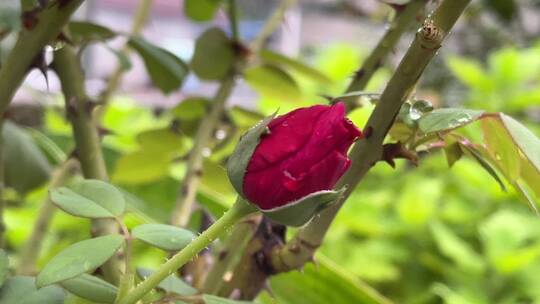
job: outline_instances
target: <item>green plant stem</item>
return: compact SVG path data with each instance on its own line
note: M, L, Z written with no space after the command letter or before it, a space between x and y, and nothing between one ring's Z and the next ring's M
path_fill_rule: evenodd
M116 219L119 225L125 238L124 260L125 264L125 270L120 282L117 296L117 300L123 298L133 287L135 275L132 263L132 243L133 239L127 227L123 223L121 219Z
M116 303L121 304L131 304L135 303L154 288L164 279L173 273L190 260L238 221L249 214L253 213L256 209L244 201L239 199L227 212L212 225L183 249L176 254L151 275L138 285L123 298Z
M250 48L253 53L256 53L260 51L266 42L274 32L278 26L282 23L284 16L287 10L297 2L297 0L283 0L271 16L268 19L261 30L256 37L250 44Z
M71 46L67 45L55 52L53 66L59 77L65 99L67 115L71 122L76 146L76 154L81 166L84 177L90 179L97 179L107 181L108 177L100 144L100 139L97 128L92 121L92 103L87 96L84 84L84 74L78 58L75 52ZM115 221L110 219L99 219L92 222L93 234L98 235L116 234L119 228ZM120 267L118 258L115 256L102 266L105 279L114 284L119 283Z
M3 122L4 121L0 120L0 248L4 248L5 242L5 235L7 228L4 219L4 210L6 207L6 203L4 198L5 180L4 172L5 170L4 160L4 156L3 133Z
M2 64L0 71L0 120L3 116L15 93L23 81L35 58L45 45L49 43L58 36L62 28L67 22L74 11L82 4L83 0L73 0L61 7L54 2L36 15L37 23L31 30L23 30L20 34L18 40L6 59Z
M415 39L389 82L368 121L364 130L371 129L371 135L355 144L350 154L352 161L351 169L341 178L336 187L338 189L346 185L347 189L343 196L334 204L323 211L307 225L298 231L287 245L277 249L271 257L271 264L276 272L283 272L299 268L312 259L315 251L320 245L324 237L340 208L361 180L373 165L381 158L383 141L395 118L403 102L407 99L430 60L434 57L442 42L471 0L444 0L433 14L425 22L422 28L418 31Z
M34 223L32 232L21 251L20 256L19 266L17 270L17 274L22 275L34 275L36 270L36 263L39 257L44 239L48 231L57 209L53 204L48 195L38 212L38 216ZM68 159L59 167L54 172L48 187L50 190L64 185L74 174L78 164L75 159Z
M201 121L194 139L194 145L188 156L186 172L183 179L181 189L177 198L175 210L172 212L171 223L177 226L183 227L187 225L189 221L198 186L199 186L202 174L202 170L204 157L203 153L212 137L213 132L217 125L220 118L224 111L226 102L231 93L235 83L235 75L231 74L221 83L216 95L213 99L210 111L206 117Z
M106 88L101 92L100 99L100 106L95 109L94 116L95 121L99 121L106 107L109 103L112 95L117 89L120 84L120 82L125 71L121 64L118 64L108 80ZM150 15L153 2L153 0L140 0L135 14L130 32L130 36L135 36L140 34ZM130 49L126 43L119 52L125 55L129 55Z
M383 36L367 58L366 58L361 67L356 73L346 90L347 93L364 90L374 74L380 67L384 61L395 48L401 37L414 22L416 18L424 9L427 0L413 0L407 4L403 10L397 12L394 18ZM352 97L344 99L348 111L354 109L357 98Z
M210 294L218 294L224 283L232 278L227 278L228 273L232 274L236 266L241 259L249 242L255 233L261 220L261 215L254 215L236 224L232 233L226 240L224 244L223 249L218 255L218 259L215 263L208 275L203 287L203 292Z
M235 41L239 41L240 37L239 36L238 22L237 15L237 11L236 0L229 0L229 4L228 8L229 12L229 17L231 25L232 39Z

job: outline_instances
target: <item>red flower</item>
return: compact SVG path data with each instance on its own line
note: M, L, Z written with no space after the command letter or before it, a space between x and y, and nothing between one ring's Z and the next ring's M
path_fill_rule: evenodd
M347 157L347 152L352 143L362 135L359 129L345 117L345 108L342 102L331 106L319 105L295 110L272 120L268 126L270 133L262 137L249 162L243 184L243 192L247 199L264 210L282 206L317 191L330 190L350 166L350 161Z

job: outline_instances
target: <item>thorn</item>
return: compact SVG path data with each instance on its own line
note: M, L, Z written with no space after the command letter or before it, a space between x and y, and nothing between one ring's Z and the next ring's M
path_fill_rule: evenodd
M411 151L406 149L400 142L396 143L391 143L383 145L383 152L382 159L386 162L393 168L395 168L395 164L394 159L399 159L397 158L405 159L409 160L413 165L418 166L418 156Z
M30 66L30 69L35 68L36 68L41 72L45 79L47 88L47 91L49 91L49 85L47 72L48 68L45 57L45 52L42 48L34 58Z
M371 126L369 126L364 129L363 134L364 138L368 139L369 138L372 136L373 132L373 127Z

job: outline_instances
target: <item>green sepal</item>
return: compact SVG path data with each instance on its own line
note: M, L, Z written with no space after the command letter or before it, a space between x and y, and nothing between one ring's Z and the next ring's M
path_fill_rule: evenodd
M276 112L262 120L256 125L247 131L240 139L234 151L228 159L227 168L227 174L234 188L240 196L245 197L243 191L243 183L248 164L256 148L260 141L261 136L270 131L267 127L270 122L275 118L277 112Z
M277 222L289 226L298 227L302 226L312 219L317 214L335 202L342 194L345 190L345 187L337 191L329 190L325 190L312 193L298 200L276 208L264 210L260 210L264 215Z

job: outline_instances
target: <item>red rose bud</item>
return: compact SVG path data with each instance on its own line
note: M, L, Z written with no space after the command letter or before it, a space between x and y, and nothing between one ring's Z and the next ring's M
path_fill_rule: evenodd
M350 165L350 161L347 157L347 152L352 143L361 136L360 130L349 120L345 116L345 108L343 102L331 106L321 105L298 109L273 119L268 125L269 132L263 134L250 159L243 180L243 195L251 202L263 210L273 209L298 200L313 193L325 190L331 190L340 177L344 174Z
M338 179L343 175L350 165L350 161L347 157L347 152L352 143L363 134L345 117L345 107L341 102L331 106L319 105L307 108L301 108L274 119L274 115L266 118L243 135L228 161L227 170L230 181L240 196L256 206L268 217L280 223L291 226L299 226L303 225L338 198L345 189L332 190Z

